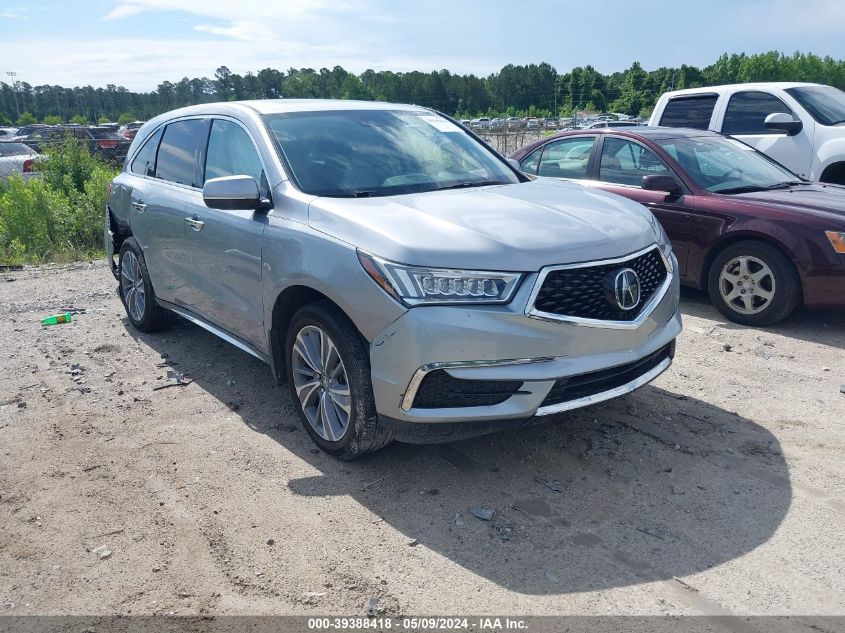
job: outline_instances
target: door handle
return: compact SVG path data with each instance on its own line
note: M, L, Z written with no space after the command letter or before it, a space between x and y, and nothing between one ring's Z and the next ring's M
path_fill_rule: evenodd
M147 207L147 204L139 201L140 202L132 202L132 206L140 213L146 212L145 211Z
M195 216L191 217L185 218L185 222L195 231L200 231L204 226L204 222L200 220Z

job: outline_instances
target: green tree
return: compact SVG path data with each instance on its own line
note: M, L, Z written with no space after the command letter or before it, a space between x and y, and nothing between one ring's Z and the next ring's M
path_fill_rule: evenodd
M133 114L124 112L118 118L118 123L122 125L127 125L125 124L131 123L136 120L135 116Z
M76 124L81 125L85 125L89 123L88 118L82 115L77 114L72 116L70 122Z
M110 122L110 118L104 114L103 114L99 116L97 120L98 124L103 124L108 123Z
M33 114L27 111L21 113L17 120L17 125L20 126L30 125L36 123L37 121Z
M44 116L42 120L44 124L51 125L58 125L64 122L61 117L57 115L48 115Z

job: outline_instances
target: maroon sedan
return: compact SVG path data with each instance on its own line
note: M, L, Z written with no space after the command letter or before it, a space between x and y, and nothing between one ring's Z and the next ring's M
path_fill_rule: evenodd
M845 186L806 182L746 144L711 132L690 129L641 127L626 129L598 129L567 132L535 142L510 155L526 174L569 179L641 202L651 210L667 232L678 259L682 284L707 290L715 306L730 320L747 325L767 325L785 318L800 304L813 308L845 307Z

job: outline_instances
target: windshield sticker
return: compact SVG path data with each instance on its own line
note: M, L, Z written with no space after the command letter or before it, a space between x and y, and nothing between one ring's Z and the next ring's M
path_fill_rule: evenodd
M459 132L461 131L459 127L446 119L437 116L428 115L418 117L441 132Z

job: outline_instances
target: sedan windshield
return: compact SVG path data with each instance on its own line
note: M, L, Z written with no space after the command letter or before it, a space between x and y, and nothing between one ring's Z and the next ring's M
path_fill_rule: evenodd
M815 120L823 125L835 125L845 123L845 92L833 87L820 85L790 88L785 91L797 100L810 114Z
M716 136L656 139L657 143L679 163L690 177L702 188L715 193L739 193L779 188L802 182L798 177L751 147L737 140Z
M519 182L518 176L490 151L448 119L427 111L385 110L350 110L346 111L324 111L267 115L265 119L283 154L300 189L312 195L335 197L369 197Z

